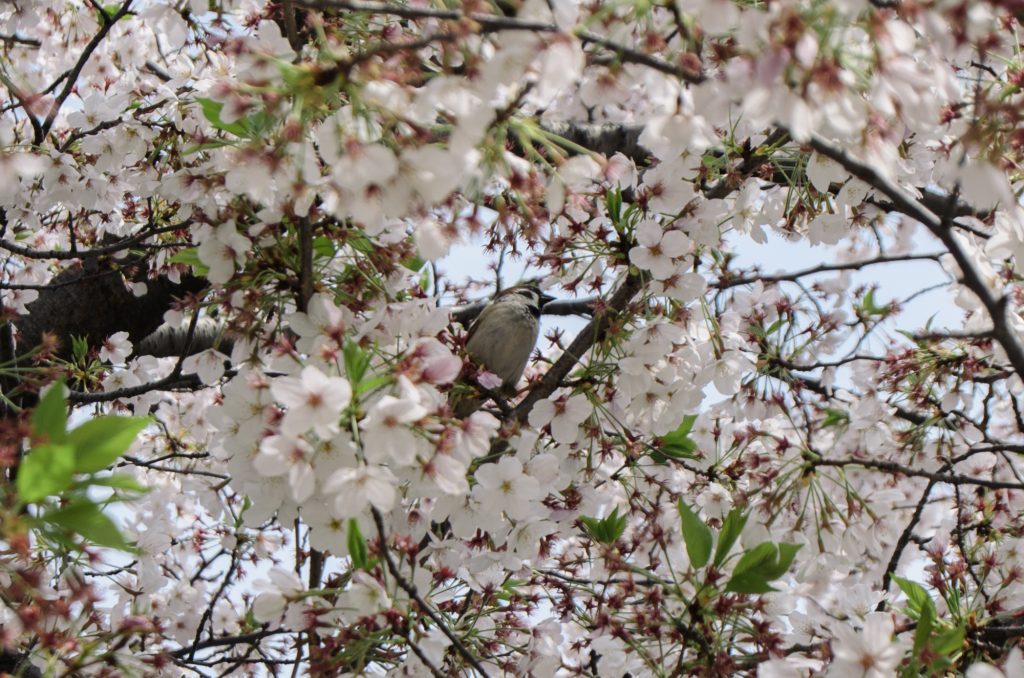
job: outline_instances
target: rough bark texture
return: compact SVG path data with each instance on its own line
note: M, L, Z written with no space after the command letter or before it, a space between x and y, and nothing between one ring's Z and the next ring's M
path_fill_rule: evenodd
M40 344L45 333L55 334L59 341L58 355L69 356L72 336L85 336L94 347L115 332L127 331L131 341L138 342L158 328L174 300L199 291L206 285L205 279L186 276L178 285L163 277L146 281L145 270L140 267L119 268L115 260L93 258L71 266L58 274L28 307L28 313L15 322L18 332L18 352L22 353ZM148 290L144 296L136 297L123 281L126 274L133 280L145 280Z

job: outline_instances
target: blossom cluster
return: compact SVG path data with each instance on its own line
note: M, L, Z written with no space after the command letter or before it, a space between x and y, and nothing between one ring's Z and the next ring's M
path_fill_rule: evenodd
M7 328L0 340L0 462L14 480L25 449L65 444L38 434L38 391L59 376L79 417L130 410L150 424L109 475L88 476L113 496L136 483L148 489L97 525L57 512L65 531L34 529L42 510L9 481L2 492L0 657L69 675L279 674L492 675L1012 676L1021 672L1021 542L1024 358L1020 257L1024 256L1021 13L1013 2L829 0L582 3L570 0L481 3L207 0L20 0L0 7L0 288ZM542 318L542 338L521 382L503 391L464 350L473 315L515 266L557 298ZM449 253L477 246L494 276L463 279ZM461 419L450 403L476 388L482 408ZM103 549L123 533L135 550Z

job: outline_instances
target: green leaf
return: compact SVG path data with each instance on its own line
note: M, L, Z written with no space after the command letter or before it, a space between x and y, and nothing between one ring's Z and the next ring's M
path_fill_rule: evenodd
M413 255L401 262L401 265L405 268L415 273L420 271L424 266L426 262L423 258L417 255Z
M125 453L139 432L152 422L148 417L127 417L105 416L93 419L72 430L68 435L68 443L75 447L77 456L75 470L84 473L96 472L105 469Z
M964 626L958 626L949 630L934 636L930 644L933 652L940 656L948 656L963 649L964 640L966 634Z
M733 508L728 515L725 520L719 535L718 543L716 547L714 559L714 566L719 567L724 562L736 541L741 534L747 520L747 516L738 508Z
M349 554L354 568L364 570L368 569L370 564L366 542L359 528L357 520L353 518L349 520L346 538Z
M72 353L76 363L82 363L84 362L89 350L89 345L88 338L84 336L71 335Z
M769 336L779 330L783 326L784 322L783 318L778 318L765 332L765 336Z
M615 189L606 194L605 202L606 212L608 217L618 229L621 218L622 196L620 189Z
M317 236L313 242L313 253L319 258L333 258L336 252L333 240L325 236Z
M696 442L687 437L697 419L697 415L687 415L680 426L675 430L662 437L657 450L666 456L676 458L696 458L695 452L697 448Z
M751 594L761 594L776 590L769 583L784 574L788 569L800 546L792 544L778 544L771 542L764 542L744 554L735 566L732 576L726 586L726 591Z
M926 608L931 612L932 619L937 617L936 609L933 601L925 588L916 582L903 578L894 575L892 578L908 598L908 604L909 616L914 619L918 619Z
M75 449L69 444L51 444L36 445L24 458L19 465L16 482L16 487L19 499L23 502L35 502L52 495L56 495L67 489L71 485L75 462Z
M361 395L391 382L391 378L388 376L380 376L371 379L367 379L355 385L354 392L357 395Z
M174 254L169 260L172 263L177 263L187 265L193 268L196 275L202 276L208 274L209 268L200 259L198 253L198 248L193 247L181 250Z
M200 97L196 99L200 104L204 117L217 129L228 132L242 138L249 138L249 131L247 125L240 120L231 123L227 123L222 120L220 114L223 108L224 104L208 98Z
M713 538L712 530L680 499L678 503L682 526L683 537L691 564L696 569L700 568L707 564L710 557Z
M54 443L63 443L66 436L67 414L67 407L65 399L64 384L62 380L58 380L49 389L32 412L30 421L32 433L38 438L44 438Z
M373 242L367 237L361 233L357 233L352 235L345 241L347 245L351 247L358 252L365 254L372 254L377 249Z
M889 313L892 307L890 303L882 306L877 305L875 298L875 288L871 288L865 295L861 305L864 313L869 316L883 316Z
M824 428L843 425L847 424L849 420L849 414L845 411L833 408L825 408L826 416L821 425Z
M245 512L252 507L252 501L247 495L243 497L242 507L239 510L233 526L236 530L243 525Z
M148 492L149 488L141 484L132 477L125 474L115 474L100 478L93 478L88 481L88 485L107 487L133 492L142 493Z
M731 592L755 595L773 592L775 590L761 574L755 571L732 576L726 586L726 591Z
M177 263L189 265L196 265L201 264L198 253L198 247L191 247L180 250L168 259L170 263Z
M82 499L61 508L48 512L42 516L42 520L71 531L91 542L98 545L129 551L133 548L110 518L103 514L97 505L86 499Z
M779 553L777 545L771 542L764 542L743 554L733 570L733 577L755 570L759 571L763 568L775 562L778 558Z
M756 594L769 592L775 590L769 583L786 573L800 547L799 545L784 543L764 542L742 555L735 567L731 578L726 587L727 591Z
M917 656L926 645L931 633L935 620L929 609L925 607L922 612L917 621L917 625L915 629L913 649L914 656Z
M360 384L362 381L370 361L368 354L360 348L358 344L351 340L347 340L343 347L343 357L347 376L352 384Z
M235 145L231 143L223 140L212 140L202 143L187 147L182 153L183 158L199 152L203 151L216 149Z
M600 543L611 545L615 543L624 533L626 522L625 516L619 516L617 507L610 515L603 519L585 516L580 518L585 530L591 538Z
M777 559L772 563L766 566L762 573L768 581L776 580L786 574L802 545L787 543L777 543L778 553Z

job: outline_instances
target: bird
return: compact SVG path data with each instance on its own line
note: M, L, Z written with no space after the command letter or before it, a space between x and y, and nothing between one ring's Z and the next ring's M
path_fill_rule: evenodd
M540 290L536 283L524 283L499 291L483 309L469 328L466 343L466 352L476 364L500 378L502 394L511 394L522 375L539 335L539 319L544 306L555 298ZM456 418L463 419L471 415L485 402L486 398L459 388L450 395L449 403Z

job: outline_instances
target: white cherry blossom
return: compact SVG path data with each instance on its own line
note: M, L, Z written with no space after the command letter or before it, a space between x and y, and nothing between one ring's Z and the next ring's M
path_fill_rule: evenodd
M283 377L273 380L270 389L273 397L280 403L287 408L281 426L282 432L290 436L296 437L311 429L321 437L328 437L338 429L338 423L343 411L351 401L352 391L348 381L340 377L329 377L314 366L306 366L301 372L299 377Z
M639 267L650 271L655 279L663 280L673 275L678 269L674 260L688 253L690 241L683 232L676 230L666 230L657 221L647 220L638 225L636 232L637 241L641 243L629 251L630 261Z
M574 443L579 435L579 426L593 414L587 399L581 396L573 396L568 398L561 398L554 400L543 400L536 403L529 416L530 425L536 427L551 426L552 435L555 440L562 443Z
M371 506L383 511L390 511L396 500L396 488L398 480L387 467L375 465L365 465L354 468L344 468L337 471L324 482L323 492L332 497L331 505L335 516L341 518L355 517L361 514Z

